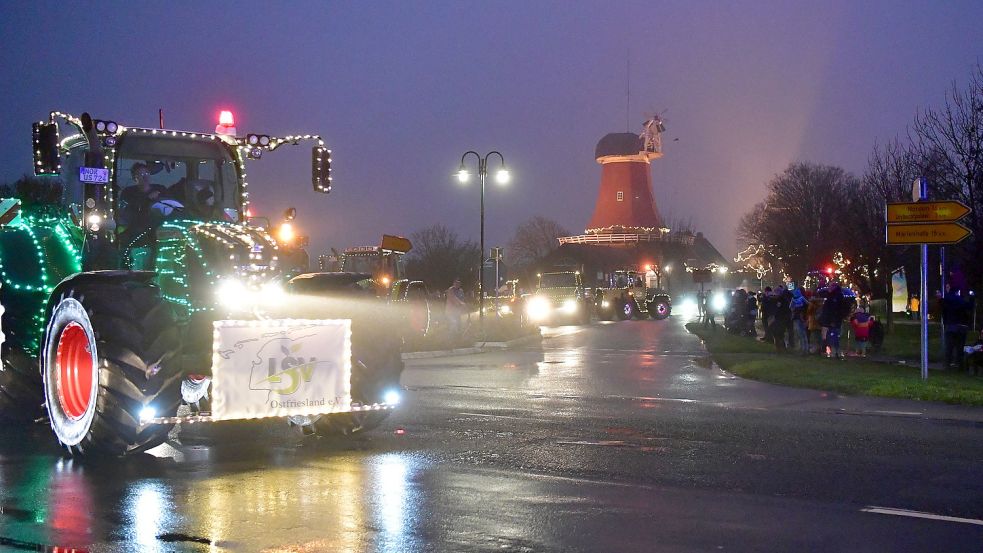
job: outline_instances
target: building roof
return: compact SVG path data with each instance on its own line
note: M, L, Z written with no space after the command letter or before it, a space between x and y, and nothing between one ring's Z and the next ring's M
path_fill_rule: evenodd
M644 149L644 145L642 140L637 134L629 133L609 133L600 139L595 148L595 158L599 158L607 156L619 156L636 155Z

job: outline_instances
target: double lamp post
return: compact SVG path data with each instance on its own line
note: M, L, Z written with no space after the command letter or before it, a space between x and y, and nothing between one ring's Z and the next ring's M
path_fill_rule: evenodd
M467 151L462 156L460 166L456 176L461 184L469 182L471 175L464 163L469 156L474 156L477 161L477 171L480 183L480 247L478 279L479 313L479 324L483 335L484 333L484 301L483 278L485 259L485 187L488 170L488 159L493 156L498 156L500 160L500 166L494 175L497 183L503 185L509 182L510 176L501 153L497 151L491 151L483 157L475 151Z

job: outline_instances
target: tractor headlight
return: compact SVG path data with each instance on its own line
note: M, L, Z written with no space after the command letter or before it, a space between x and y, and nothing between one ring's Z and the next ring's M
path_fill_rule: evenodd
M260 298L264 304L275 304L280 302L286 297L286 292L282 284L278 282L267 282L262 285L259 292L261 294Z
M235 307L247 302L248 290L244 283L234 278L221 280L218 286L216 292L217 299L220 304L227 307Z
M145 423L157 417L156 410L150 406L146 406L142 408L139 414L140 423Z
M575 313L578 309L578 304L576 300L568 299L564 301L562 306L562 310L567 313Z
M527 314L531 320L543 320L549 317L551 309L550 301L546 298L541 296L537 296L530 299L527 305Z
M694 299L687 297L680 303L679 310L682 316L689 318L691 318L698 315L699 308Z
M712 306L715 312L721 312L725 309L727 301L722 293L716 293L712 299Z
M392 389L387 391L384 396L384 403L390 405L396 405L400 402L401 398L400 393L396 390Z

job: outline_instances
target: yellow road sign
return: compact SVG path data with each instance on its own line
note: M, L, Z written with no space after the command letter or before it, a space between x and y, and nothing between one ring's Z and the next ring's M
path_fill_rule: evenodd
M964 239L971 234L970 230L959 223L916 224L890 224L886 226L886 242L890 245L923 244L935 244L940 245L957 243Z
M941 223L957 221L969 213L970 209L963 203L953 200L941 201L887 203L886 219L888 223Z

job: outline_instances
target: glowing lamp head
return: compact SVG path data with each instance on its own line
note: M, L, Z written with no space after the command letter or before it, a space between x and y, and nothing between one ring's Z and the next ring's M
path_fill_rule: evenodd
M470 173L462 166L456 174L457 178L460 183L467 183L470 178Z
M232 112L227 110L222 110L219 115L219 126L231 127L235 126L234 116Z
M380 280L383 285L388 287L391 282L391 278L387 276L383 276Z
M499 184L507 184L510 180L510 174L508 170L503 168L496 171L496 182Z
M644 267L645 272L653 271L652 270L652 265L650 264L646 264Z
M826 268L826 273L830 275L832 275L834 271L833 267L830 266Z
M219 118L219 122L215 129L216 134L231 136L235 136L237 133L235 126L234 116L231 111L224 110L220 112Z
M291 224L286 222L281 224L278 231L277 236L279 242L284 244L291 243L295 238L295 232Z

